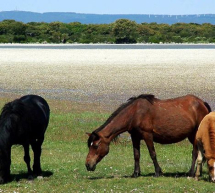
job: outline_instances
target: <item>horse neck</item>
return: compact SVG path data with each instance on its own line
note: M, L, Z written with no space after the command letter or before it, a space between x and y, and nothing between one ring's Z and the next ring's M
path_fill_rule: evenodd
M124 109L119 113L112 119L110 121L105 127L98 132L99 135L105 138L107 142L109 142L113 139L115 138L120 134L124 132L129 131L131 127L131 123L134 115L134 107L133 109L131 104L131 107L128 107Z

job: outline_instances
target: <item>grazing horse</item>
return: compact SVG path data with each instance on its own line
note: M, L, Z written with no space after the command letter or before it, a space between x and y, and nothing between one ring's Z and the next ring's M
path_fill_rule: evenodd
M140 155L140 141L144 139L155 167L155 176L161 175L162 171L157 161L156 154L153 141L162 144L167 144L176 143L183 140L188 137L189 141L194 145L195 135L199 125L204 116L208 114L211 110L208 104L195 96L189 95L173 99L161 100L154 97L154 95L141 95L129 99L128 102L119 107L107 120L104 124L90 134L88 141L89 152L86 159L86 167L88 171L94 171L97 163L101 161L104 156L108 154L109 150L109 145L112 140L121 133L128 131L131 135L133 145L134 159L135 160L133 177L138 177L140 174L140 167L139 163ZM192 157L192 163L189 175L194 176L195 161L198 153L193 148Z
M202 172L202 165L203 159L204 157L207 162L207 164L209 171L210 181L211 179L214 183L215 181L215 112L212 112L205 116L201 122L196 135L196 143L198 150L197 164L197 168L195 176L195 177L197 181Z
M12 145L17 144L21 144L24 148L24 160L27 165L29 175L41 175L42 171L41 170L40 160L41 152L41 146L44 140L44 136L49 120L50 110L48 105L46 101L42 97L35 95L27 95L8 103L3 107L0 117L0 183L4 183L8 181L10 177L11 151ZM29 146L30 144L34 153L33 173L30 166Z

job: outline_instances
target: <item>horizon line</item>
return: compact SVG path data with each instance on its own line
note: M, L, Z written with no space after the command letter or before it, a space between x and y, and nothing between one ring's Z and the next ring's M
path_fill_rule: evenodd
M17 10L3 11L4 10L0 11L1 12L29 12L42 14L47 13L70 13L81 14L85 14L102 15L159 15L164 16L162 15L176 16L180 16L197 15L215 15L215 13L206 13L196 14L192 13L188 14L160 14L146 13L142 14L144 13L117 13L119 14L115 13L87 13L75 12L69 11L71 12L65 11L51 11L43 12L29 11L19 10L15 9Z

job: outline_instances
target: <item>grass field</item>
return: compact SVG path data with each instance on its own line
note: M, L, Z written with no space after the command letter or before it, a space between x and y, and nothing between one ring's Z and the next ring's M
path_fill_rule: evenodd
M188 179L186 173L189 169L191 161L191 146L187 140L177 144L169 145L161 145L157 144L155 146L158 156L158 160L163 170L164 176L157 178L153 177L154 173L154 167L148 153L143 141L141 148L141 177L135 179L130 177L133 171L133 164L134 164L131 141L127 138L121 138L117 144L111 143L110 152L98 165L96 171L92 172L88 172L85 167L85 161L88 150L86 142L87 138L86 132L91 131L104 122L108 115L107 113L100 113L80 110L80 106L73 105L68 102L66 106L64 101L55 101L51 100L49 102L53 109L51 115L50 123L43 146L42 156L41 160L44 178L32 181L28 181L26 172L27 172L26 166L23 160L23 148L20 146L13 146L12 151L12 160L11 171L12 181L6 184L0 186L0 192L214 192L214 184L208 182L207 168L205 166L203 175L198 182L191 178ZM5 101L1 100L1 106Z
M193 51L173 51L168 50L162 51L133 51L86 51L82 52L76 51L44 51L28 50L10 51L3 49L0 53L0 109L7 102L25 94L33 93L38 94L47 99L51 109L50 123L46 133L41 160L43 172L43 177L30 182L27 178L27 169L23 159L23 148L19 146L12 146L11 182L0 186L0 192L104 192L215 192L215 184L208 182L208 175L206 166L204 166L203 175L198 182L186 176L191 164L191 154L192 148L187 140L180 143L169 145L155 144L158 161L165 175L158 178L153 177L154 173L154 166L144 143L141 146L141 177L135 179L130 177L133 172L134 165L132 145L128 135L120 139L118 143L111 143L109 154L97 165L96 171L88 172L85 167L85 160L88 152L86 132L91 132L103 123L118 105L134 95L145 93L152 93L161 98L169 98L190 93L195 94L209 102L213 110L215 106L213 90L215 51L211 50ZM124 65L127 61L128 65Z

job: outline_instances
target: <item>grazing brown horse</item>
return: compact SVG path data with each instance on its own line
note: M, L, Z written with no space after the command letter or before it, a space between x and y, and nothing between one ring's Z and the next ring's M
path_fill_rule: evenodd
M207 162L207 167L208 165L210 179L214 182L215 182L215 112L211 112L203 118L202 122L201 122L196 135L196 143L198 148L197 167L195 177L198 181L198 179L202 172L202 164L203 158L205 158Z
M194 145L195 135L202 118L210 112L210 106L205 102L193 95L189 95L173 99L161 100L154 97L154 95L142 95L129 99L128 102L119 107L107 120L104 124L90 134L88 141L89 152L86 159L86 166L88 171L94 171L97 163L101 161L104 156L108 154L109 150L109 145L112 140L121 133L128 131L131 135L133 145L134 159L135 160L133 177L136 177L140 175L140 167L139 163L140 155L140 141L144 139L155 167L155 177L163 173L157 161L156 154L153 141L162 144L169 144L181 141L188 137L189 141ZM192 156L192 163L190 171L190 175L194 176L195 161L197 156L197 150L193 149Z

